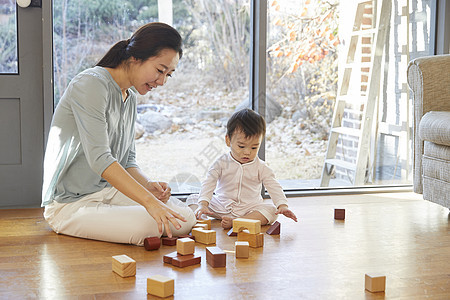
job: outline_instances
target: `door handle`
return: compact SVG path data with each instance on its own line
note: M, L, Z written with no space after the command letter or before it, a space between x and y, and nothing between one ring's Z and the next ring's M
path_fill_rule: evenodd
M42 7L42 0L16 0L17 5L22 8L33 7Z

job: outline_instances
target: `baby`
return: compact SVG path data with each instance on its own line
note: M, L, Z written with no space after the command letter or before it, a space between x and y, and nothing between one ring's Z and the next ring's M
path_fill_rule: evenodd
M257 156L263 138L266 130L266 124L264 118L251 109L243 109L233 114L227 124L227 132L225 138L226 144L230 148L230 152L219 157L210 168L202 185L200 194L191 195L187 200L187 204L198 202L198 207L195 212L197 219L201 218L203 214L222 220L221 224L224 229L231 229L233 219L239 217L260 220L262 225L272 224L280 213L297 222L297 217L288 207L287 200L281 186L275 178L273 171L261 160ZM262 183L267 190L273 202L264 201L261 195Z

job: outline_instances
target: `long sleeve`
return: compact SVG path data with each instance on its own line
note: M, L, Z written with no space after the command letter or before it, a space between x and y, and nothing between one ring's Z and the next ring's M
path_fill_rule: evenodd
M278 208L280 205L285 204L287 205L287 199L279 182L276 180L274 172L265 164L263 164L262 169L261 175L264 186L267 190L275 206Z
M198 201L205 201L209 203L210 202L212 197L221 173L220 160L216 160L208 171L205 179L202 183L201 190Z

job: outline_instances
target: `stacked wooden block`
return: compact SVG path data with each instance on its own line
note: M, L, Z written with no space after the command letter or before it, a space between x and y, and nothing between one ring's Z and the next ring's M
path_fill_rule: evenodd
M261 222L258 220L248 219L242 218L238 218L233 220L233 232L237 233L237 237L238 241L245 241L249 243L249 246L255 248L262 247L264 243L264 236L261 232Z
M190 238L181 238L176 241L177 251L168 254L163 256L163 261L174 266L179 267L185 267L201 263L201 256L195 253L195 241Z

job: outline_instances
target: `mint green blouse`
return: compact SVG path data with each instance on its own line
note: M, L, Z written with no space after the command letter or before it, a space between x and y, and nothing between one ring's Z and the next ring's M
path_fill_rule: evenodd
M132 89L128 90L128 97L124 103L120 88L106 69L97 66L82 72L73 78L62 97L54 113L46 149L44 163L44 177L42 195L42 207L55 201L65 203L76 201L84 196L101 190L109 185L101 176L104 170L115 161L121 164L124 168L137 167L134 138L134 126L136 118L136 96Z

